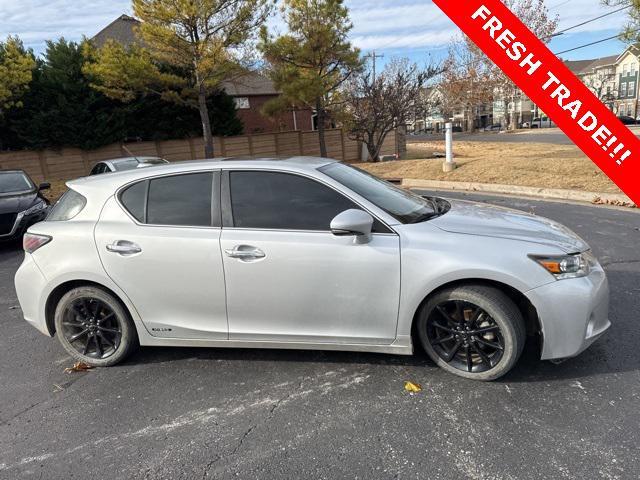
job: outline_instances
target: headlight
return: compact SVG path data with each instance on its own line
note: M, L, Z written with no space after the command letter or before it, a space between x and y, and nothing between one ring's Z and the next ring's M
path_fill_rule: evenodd
M583 277L589 275L592 266L597 265L597 260L590 251L578 254L555 256L544 256L530 255L531 258L553 275L557 280Z
M24 215L30 215L39 212L43 210L47 207L46 203L42 200L25 211L24 210Z

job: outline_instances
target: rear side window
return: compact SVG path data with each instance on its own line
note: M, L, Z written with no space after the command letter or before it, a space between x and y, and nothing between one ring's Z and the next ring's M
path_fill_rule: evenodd
M186 174L163 177L143 181L135 184L122 191L120 195L120 201L129 213L141 223L156 225L185 226L212 226L213 172Z
M148 181L144 181L135 184L129 187L122 192L120 198L121 202L133 217L140 222L144 224L145 216L145 205Z
M230 172L230 180L231 200L234 226L240 228L275 229L329 231L332 218L345 210L359 207L347 198L328 187L310 179L292 174L270 172L245 171L241 172Z
M46 219L48 221L64 221L72 219L82 211L86 204L86 198L77 192L70 189L61 197L51 209Z

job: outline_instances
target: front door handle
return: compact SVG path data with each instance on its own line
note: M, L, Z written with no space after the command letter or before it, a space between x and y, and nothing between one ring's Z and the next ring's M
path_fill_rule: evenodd
M261 259L266 256L264 252L258 248L246 245L239 245L231 249L226 249L225 252L227 256L238 259L243 260L252 260Z
M136 254L142 252L141 247L134 243L124 240L119 240L111 244L106 246L107 251L114 253L117 253L121 255L131 255Z

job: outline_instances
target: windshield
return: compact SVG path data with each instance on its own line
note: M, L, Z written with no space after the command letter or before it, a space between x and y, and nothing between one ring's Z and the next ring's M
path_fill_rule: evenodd
M139 163L137 159L130 159L132 160L116 161L112 162L113 168L117 171L121 171L134 169L138 167L138 163Z
M35 186L23 172L0 172L0 194L6 194L31 191L35 189Z
M323 173L360 195L395 218L402 223L415 223L427 220L438 215L438 207L434 202L397 187L389 183L355 167L340 163L332 163L318 169Z

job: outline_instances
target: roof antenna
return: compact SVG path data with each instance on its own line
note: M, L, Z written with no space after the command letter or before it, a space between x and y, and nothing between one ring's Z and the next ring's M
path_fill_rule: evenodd
M126 146L124 143L120 145L124 151L132 157L139 163L141 163L138 157L131 152Z

